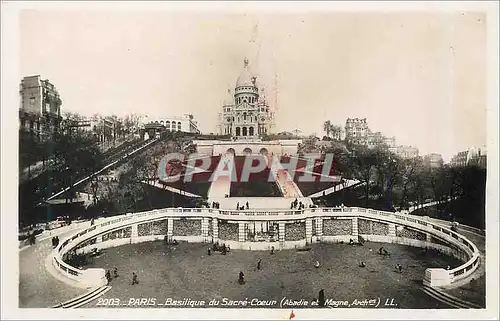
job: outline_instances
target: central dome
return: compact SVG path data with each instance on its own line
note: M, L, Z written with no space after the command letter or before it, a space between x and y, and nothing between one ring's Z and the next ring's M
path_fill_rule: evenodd
M243 71L237 79L236 86L236 87L247 86L255 86L255 78L254 76L249 69L248 65L248 61L249 60L245 59L244 64L244 69Z

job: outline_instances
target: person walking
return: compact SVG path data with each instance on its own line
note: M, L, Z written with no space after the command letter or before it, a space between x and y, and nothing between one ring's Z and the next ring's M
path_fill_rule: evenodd
M138 277L136 273L134 271L132 274L132 285L139 284L138 279Z

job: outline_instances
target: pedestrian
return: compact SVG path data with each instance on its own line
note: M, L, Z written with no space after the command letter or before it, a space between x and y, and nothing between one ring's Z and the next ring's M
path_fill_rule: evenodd
M237 202L236 209L239 210L240 209L239 202Z
M107 278L108 284L111 280L111 275L109 270L107 270L105 274L106 280Z
M365 262L362 261L359 263L359 267L363 267L362 268L366 267L366 266Z
M402 273L402 268L401 264L397 264L397 266L396 267L399 273Z
M275 249L273 245L271 248L271 250L270 254L273 255L274 253L274 251Z
M247 200L246 205L246 209L249 209L249 204Z
M260 270L261 268L261 263L262 259L261 261L260 257L257 263L257 270Z
M139 284L137 275L134 271L132 274L132 285Z
M239 273L238 279L238 283L240 284L244 284L245 283L244 278L244 274L241 270Z
M207 251L208 256L212 255L211 254L211 250L209 247Z
M320 266L320 265L319 261L316 261L315 266L315 268L319 268Z
M114 278L117 278L119 276L118 271L118 270L115 266L113 273Z

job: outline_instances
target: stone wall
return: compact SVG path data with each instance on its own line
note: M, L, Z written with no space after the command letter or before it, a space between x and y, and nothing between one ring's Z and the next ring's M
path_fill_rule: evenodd
M174 220L173 225L173 235L176 236L196 236L201 235L202 231L201 230L201 220L199 219L180 219L178 220Z
M427 240L426 239L426 234L422 232L421 232L401 226L397 226L396 231L396 235L397 237L401 237L418 240L423 241Z
M285 224L285 241L296 241L305 239L306 236L305 231L305 222L300 222L298 223L289 223Z
M323 219L323 235L327 236L344 235L352 235L352 220L350 219L341 220L331 219Z
M238 224L235 223L219 222L218 228L219 230L219 239L224 240L233 240L237 241L238 239L239 228Z
M383 223L379 222L361 219L358 219L358 234L363 235L388 235L389 231L389 227L388 224Z
M130 238L132 233L132 227L126 227L126 228L115 231L110 232L102 235L102 242L103 242L114 239L126 238Z

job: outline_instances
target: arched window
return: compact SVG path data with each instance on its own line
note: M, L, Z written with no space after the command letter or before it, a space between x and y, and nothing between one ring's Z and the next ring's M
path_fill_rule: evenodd
M178 121L177 126L178 131L181 131L181 122L179 122Z
M168 130L172 129L170 127L170 121L167 121L166 124L166 129Z
M246 121L247 115L245 111L243 114L243 120Z
M251 127L249 129L249 136L253 136L254 134L254 129L255 128Z
M241 132L241 131L240 127L236 127L236 136L240 136Z
M243 127L242 130L242 136L247 136L247 127Z

